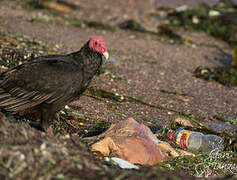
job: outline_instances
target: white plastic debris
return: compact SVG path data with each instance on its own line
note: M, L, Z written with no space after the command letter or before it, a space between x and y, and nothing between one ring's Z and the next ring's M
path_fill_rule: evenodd
M176 12L182 12L188 10L188 6L186 5L182 5L184 6L180 6L176 8L175 7Z
M215 10L210 10L209 12L209 16L212 17L216 16L220 16L220 12Z
M127 161L120 158L114 157L109 158L111 157L105 157L105 161L110 162L115 165L118 165L120 168L125 169L139 169L139 167Z
M65 109L69 109L71 108L67 105L65 105Z

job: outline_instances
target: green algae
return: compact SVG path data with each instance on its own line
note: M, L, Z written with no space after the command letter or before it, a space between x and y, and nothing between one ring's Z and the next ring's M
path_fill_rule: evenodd
M142 32L149 32L144 28L146 27L144 27L139 23L132 19L125 21L119 24L118 27L122 28L120 29L130 30Z
M175 32L167 25L161 25L157 27L158 31L158 36L162 39L160 40L164 42L165 41L172 44L172 43L176 43L183 44L184 42L184 41L180 35Z
M200 66L196 68L194 72L195 77L203 79L209 81L215 81L220 83L226 86L237 86L237 67L204 67Z
M237 7L232 5L227 5L226 2L220 2L220 3L212 7L205 4L201 4L192 9L187 9L182 11L178 11L174 9L168 10L168 15L167 19L169 20L171 26L178 27L187 30L195 30L202 31L214 37L225 41L231 45L237 44L237 21L235 20L237 17Z
M38 9L43 9L44 7L40 4L40 0L28 0L30 1L25 1L23 5L25 8Z

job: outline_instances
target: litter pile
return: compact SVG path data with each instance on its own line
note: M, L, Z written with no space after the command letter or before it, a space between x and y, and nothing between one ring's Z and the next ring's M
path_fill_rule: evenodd
M188 130L184 130L184 128L179 128L175 131L173 130L169 130L168 137L174 141L180 146L175 148L174 148L164 141L159 140L151 131L148 127L135 121L132 117L127 119L116 124L112 124L104 133L90 139L92 145L91 146L92 151L98 152L104 156L108 156L112 158L106 158L106 161L110 161L118 165L123 168L137 168L131 165L131 166L124 165L123 159L131 163L142 165L153 165L167 160L173 157L188 155L195 156L195 154L203 152L214 153L219 153L224 150L224 146L227 147L226 141L224 144L224 137L228 137L229 141L227 146L233 146L233 151L236 147L237 127L216 121L202 121L204 122L193 121L183 118L177 118L172 121L171 127L176 128L179 126L184 126L189 129L199 129L199 131L215 133L213 134L204 134L199 132ZM224 136L223 138L214 134L218 134ZM181 150L183 149L188 150L188 151ZM116 158L122 158L119 160Z

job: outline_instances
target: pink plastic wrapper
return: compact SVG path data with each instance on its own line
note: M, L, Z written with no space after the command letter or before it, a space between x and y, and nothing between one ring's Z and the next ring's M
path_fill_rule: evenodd
M99 137L104 137L102 140L92 145L92 150L97 151L106 156L112 155L123 159L135 164L148 165L153 165L157 163L165 160L165 156L162 153L158 146L157 147L158 140L148 127L143 124L140 124L130 117L124 121L120 122L117 124L112 124L110 128Z

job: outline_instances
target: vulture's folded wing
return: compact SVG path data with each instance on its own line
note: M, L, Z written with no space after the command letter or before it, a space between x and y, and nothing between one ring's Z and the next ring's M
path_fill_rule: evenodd
M83 74L83 70L81 66L74 63L72 59L68 56L60 57L62 56L50 56L46 57L41 57L41 59L37 59L30 61L25 64L16 67L0 75L0 108L4 108L6 110L14 112L18 112L32 107L42 103L51 103L67 101L69 99L82 88Z

